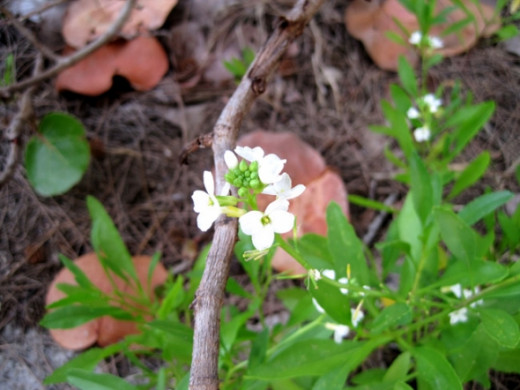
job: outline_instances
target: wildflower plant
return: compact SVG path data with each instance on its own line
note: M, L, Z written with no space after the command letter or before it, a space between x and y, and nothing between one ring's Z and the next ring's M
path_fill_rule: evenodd
M326 212L327 236L309 234L286 240L280 235L291 231L297 223L289 210L289 201L302 194L306 187L294 184L283 170L286 161L257 147L240 147L225 153L227 187L216 195L212 173L203 172L204 191L197 190L192 195L199 229L207 231L221 214L238 219L240 227L234 253L248 277L247 287L238 278L230 277L225 290L245 303L240 310L230 303L223 305L220 332L219 377L221 389L412 389L429 390L462 389L466 383L477 382L484 388L490 388L489 370L520 373L520 268L517 255L520 247L520 206L511 215L501 209L514 195L508 191L487 191L459 207L452 202L482 178L492 160L487 150L465 163L461 153L494 113L494 102L475 103L457 82L451 87L442 84L432 91L426 83L428 72L443 59L434 51L441 44L429 34L432 26L443 21L444 16L435 14L435 1L402 1L403 5L419 18L420 33L407 32L422 61L416 70L402 57L399 62L399 84L390 85L390 99L380 103L388 125L375 125L370 128L391 138L394 146L386 148L385 155L395 168L395 179L407 187L399 209L360 197L351 197L351 202L391 213L391 220L385 235L374 247L367 248L337 204L330 204ZM139 321L143 333L114 346L88 351L56 371L46 383L66 382L103 385L107 388L166 388L187 389L191 348L191 303L207 251L202 253L193 271L185 277L178 275L167 283L161 304L151 308L152 322ZM266 314L262 308L273 282L290 276L273 274L270 264L275 247L292 255L306 270L300 285L276 290L276 296L285 308L286 317ZM117 378L93 372L96 364L110 354L120 351L143 370L144 384L134 387L121 385ZM383 368L357 370L381 348L393 353ZM141 362L131 343L141 343L141 353L160 357L166 363L154 371ZM259 194L273 197L265 210L258 207Z

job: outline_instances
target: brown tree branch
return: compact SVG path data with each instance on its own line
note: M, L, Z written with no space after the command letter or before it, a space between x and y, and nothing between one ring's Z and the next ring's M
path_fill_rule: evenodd
M190 375L190 390L215 390L219 388L218 367L220 328L220 315L229 269L232 250L235 242L237 229L237 220L222 216L217 220L212 247L209 252L203 276L194 302L195 316L193 351ZM257 55L247 74L239 85L222 112L214 127L212 148L214 155L217 194L221 190L225 182L224 175L227 170L223 157L225 151L234 149L242 120L258 95L264 92L268 81L276 69L285 51L292 41L302 33L306 25L325 0L299 0L285 18L280 18L277 27Z
M11 97L13 93L22 90L47 79L53 77L63 70L75 64L110 41L119 31L128 19L136 3L136 0L128 0L118 17L105 33L81 49L66 57L63 57L57 61L55 65L48 69L27 79L0 89L0 98L6 99Z

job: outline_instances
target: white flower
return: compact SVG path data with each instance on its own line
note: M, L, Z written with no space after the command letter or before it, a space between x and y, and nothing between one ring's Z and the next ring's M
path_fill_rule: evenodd
M334 332L334 339L335 343L340 344L344 338L345 337L350 333L350 329L348 326L340 324L330 323L326 323L325 326L327 329L335 331Z
M327 269L322 271L322 275L332 280L336 280L336 275L334 270L330 269ZM339 283L347 285L349 281L347 277L343 277L338 280ZM344 288L340 288L340 292L345 295L348 293L348 289Z
M428 141L430 138L431 134L429 128L426 126L422 127L420 127L414 130L414 137L417 142L421 142Z
M430 47L434 49L440 49L440 48L444 47L443 41L438 37L434 36L430 37L428 37L428 42Z
M421 100L428 106L429 111L432 113L436 113L441 106L442 104L442 100L436 97L436 96L432 94L428 94L421 98Z
M232 151L228 150L224 153L224 159L228 169L233 169L237 167L238 165L238 160L236 156Z
M447 290L452 292L457 298L461 298L462 296L462 288L461 284L457 284L448 287Z
M420 117L420 112L414 107L410 107L407 112L407 117L410 119L416 119Z
M203 180L206 192L199 190L194 191L192 198L194 205L194 211L198 213L197 220L197 226L203 231L207 231L222 212L221 207L214 193L214 180L211 172L207 171L204 171L203 176Z
M257 147L253 148L236 146L235 153L246 160L251 162L256 161L258 162L258 174L260 179L263 184L271 184L280 180L281 176L280 174L287 160L279 158L276 154L269 154L264 156L265 152L261 147Z
M347 277L343 277L338 280L339 283L347 285L349 281ZM348 293L348 289L344 288L340 288L340 292L345 295Z
M468 314L468 309L464 307L460 309L449 313L450 321L450 325L454 325L460 322L467 322L468 318L467 316Z
M286 173L283 173L280 180L266 187L262 192L262 193L270 195L276 195L277 198L292 199L297 197L304 192L306 187L304 185L300 184L292 188L291 189L292 183L290 176Z
M421 42L422 38L422 34L420 31L416 31L411 34L409 39L409 43L415 45L419 45Z
M322 277L320 271L316 269L310 269L308 272L309 277L314 280L317 281L321 279Z
M263 250L271 247L274 241L275 233L285 233L291 230L294 225L295 216L287 211L288 207L288 201L284 199L278 199L268 205L265 212L255 211L250 211L239 218L239 223L242 230L245 234L252 236L252 240L253 244L257 250Z

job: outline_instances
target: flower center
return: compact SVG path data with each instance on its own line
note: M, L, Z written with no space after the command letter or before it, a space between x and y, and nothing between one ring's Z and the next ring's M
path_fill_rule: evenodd
M264 226L270 224L271 222L270 218L268 216L264 216L261 218L261 222Z

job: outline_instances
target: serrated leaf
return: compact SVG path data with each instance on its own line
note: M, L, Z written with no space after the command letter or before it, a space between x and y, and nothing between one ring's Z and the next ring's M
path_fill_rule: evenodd
M43 196L52 196L62 194L67 191L80 181L88 166L90 158L90 149L85 137L85 130L82 124L75 118L64 113L49 113L41 120L38 130L38 134L32 137L27 144L25 155L25 165L29 181L37 193Z

